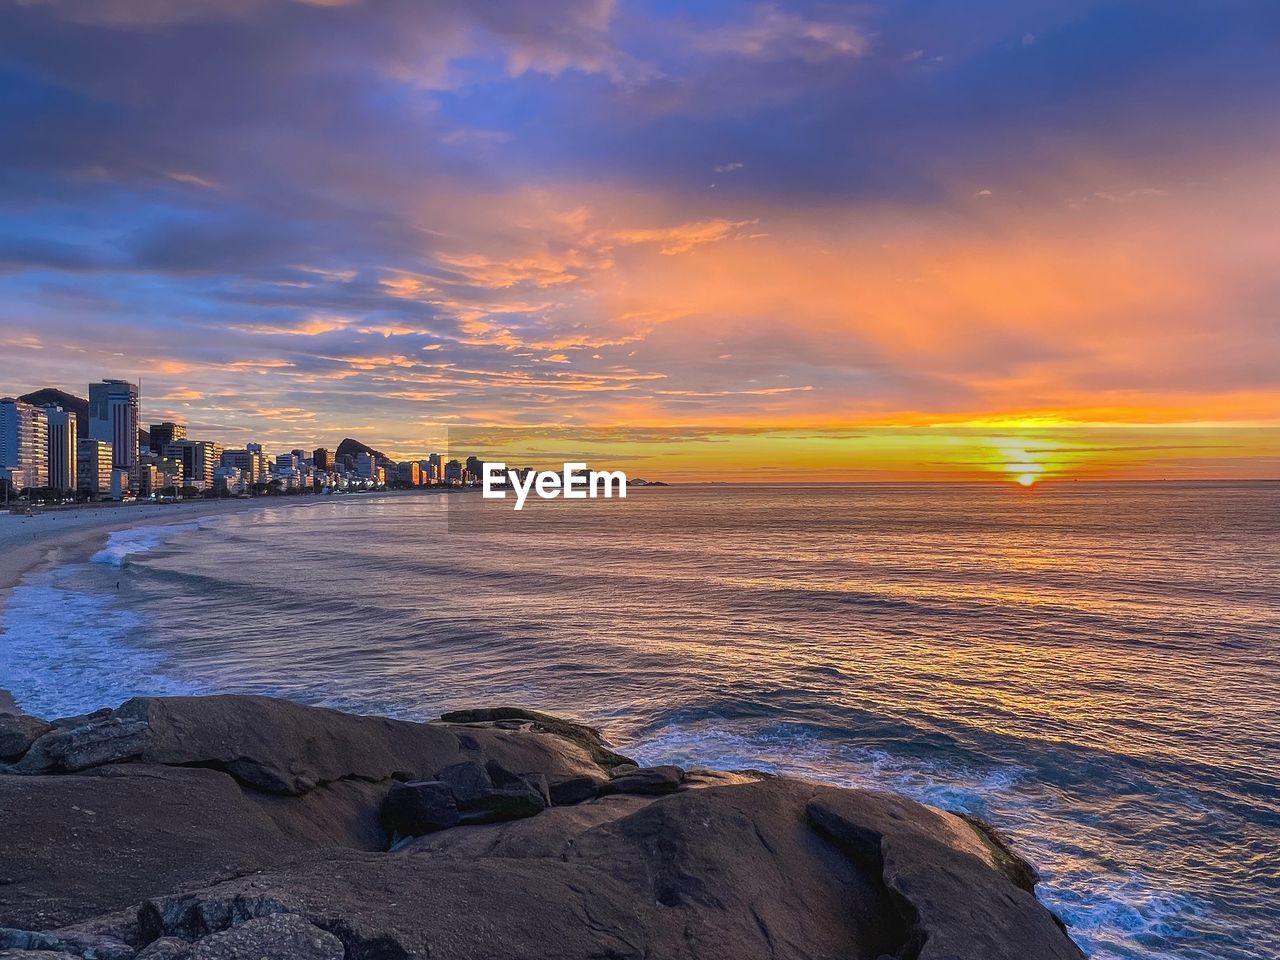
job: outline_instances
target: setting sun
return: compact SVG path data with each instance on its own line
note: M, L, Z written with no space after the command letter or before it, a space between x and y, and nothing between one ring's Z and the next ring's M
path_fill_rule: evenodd
M1037 478L1035 474L1029 473L1024 473L1016 476L1016 482L1025 487L1030 487L1036 482Z

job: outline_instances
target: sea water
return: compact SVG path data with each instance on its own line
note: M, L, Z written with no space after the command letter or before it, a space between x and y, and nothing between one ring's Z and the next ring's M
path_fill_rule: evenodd
M537 502L518 515L470 494L340 498L115 534L91 563L32 575L14 592L0 625L0 679L32 713L69 715L142 693L256 692L363 712L427 719L454 707L512 702L597 722L614 742L643 761L767 769L846 785L879 786L989 819L1010 835L1043 874L1039 892L1093 957L1273 960L1280 947L1280 484L1064 484L1019 488L998 486L696 487L638 488L623 501Z

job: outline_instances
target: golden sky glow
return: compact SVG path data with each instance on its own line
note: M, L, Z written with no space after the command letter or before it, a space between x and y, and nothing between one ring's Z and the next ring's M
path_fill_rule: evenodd
M177 418L223 442L315 447L352 435L395 455L421 455L451 440L540 457L579 450L639 474L672 479L1034 479L1280 477L1280 171L1276 100L1250 23L1173 15L1139 26L1032 2L1017 15L981 2L970 18L870 4L854 9L709 4L695 16L666 17L647 7L596 0L554 0L555 23L458 4L271 4L207 0L172 10L126 0L51 0L16 10L0 50L12 73L14 146L1 196L12 224L0 237L2 392L58 385L78 393L100 376L142 377L146 419ZM174 79L165 67L182 44L197 46L208 72ZM288 40L268 57L247 38L277 35Z

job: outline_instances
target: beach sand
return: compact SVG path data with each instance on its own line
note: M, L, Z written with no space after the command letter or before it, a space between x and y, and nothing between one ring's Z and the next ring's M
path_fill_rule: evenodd
M0 513L0 608L4 605L8 594L28 572L48 565L86 560L104 545L108 534L135 527L184 522L201 517L268 507L299 506L317 502L312 498L263 497L251 500L206 500L167 504L89 506L51 511L30 517Z

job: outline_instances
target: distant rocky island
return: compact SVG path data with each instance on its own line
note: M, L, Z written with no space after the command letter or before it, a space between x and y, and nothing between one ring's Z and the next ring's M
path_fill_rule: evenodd
M88 715L49 721L29 717L0 695L0 809L6 811L0 873L0 957L10 960L231 960L235 958L498 960L841 958L876 960L1080 960L1082 954L1034 894L1035 873L989 826L891 794L844 789L756 773L641 766L615 751L589 726L520 708L466 709L426 724L354 715L262 697L224 696L138 699Z

